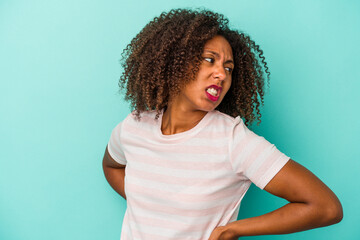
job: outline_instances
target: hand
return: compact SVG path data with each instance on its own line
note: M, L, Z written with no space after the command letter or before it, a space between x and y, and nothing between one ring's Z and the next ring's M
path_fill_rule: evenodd
M236 240L238 239L232 231L231 232L227 226L218 226L220 227L216 227L211 234L208 240Z

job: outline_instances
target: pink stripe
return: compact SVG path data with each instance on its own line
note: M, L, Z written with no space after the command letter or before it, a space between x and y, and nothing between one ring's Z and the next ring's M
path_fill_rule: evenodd
M233 177L233 175L228 175L230 176L226 178L224 177L217 179L212 178L208 179L204 178L190 178L185 176L183 177L178 177L152 173L134 169L132 168L128 168L127 173L131 176L135 178L143 179L157 182L164 183L171 185L172 184L184 186L195 186L199 188L205 187L207 188L210 186L226 186L234 184L238 183L238 179Z
M216 118L212 118L211 125L216 126L216 129L211 129L204 128L204 131L209 131L207 130L214 132L218 132L216 131L223 132L224 130L228 130L232 129L234 124L233 121L227 121L223 119L215 117ZM227 131L228 133L230 132L228 131Z
M120 145L119 138L120 140L120 135L116 133L117 134L112 134L111 139L112 140L108 142L111 143L108 145L110 149L110 151L114 154L116 154L116 158L117 157L121 159L124 159L125 157L123 153L120 149L122 149L122 147Z
M151 209L151 211L164 213L176 216L193 217L211 216L215 215L220 212L224 212L225 208L225 206L221 205L205 209L187 209L179 208L163 205L141 201L135 198L131 198L130 194L128 199L131 199L131 204L132 208L140 208L148 210Z
M242 155L244 150L249 144L256 136L255 134L250 134L248 135L244 135L240 136L242 137L240 141L239 142L235 142L237 141L237 138L234 139L234 143L231 155L231 161L234 166L241 167L234 163L239 163L243 164L237 159ZM234 169L237 170L239 169Z
M245 169L250 169L251 166L255 164L257 164L256 161L256 160L259 155L259 154L263 153L264 150L270 146L266 144L263 141L263 139L259 139L261 140L258 142L256 147L246 156L247 158L243 160L242 168Z
M119 149L120 145L119 142L120 138L120 134L118 132L116 127L114 131L114 132L111 136L111 140L112 140L111 142L113 145L115 149Z
M203 225L205 224L195 224L189 223L189 224L178 222L172 221L169 219L157 219L145 217L141 216L140 218L139 216L135 223L147 226L158 227L160 228L171 229L183 232L199 232L203 231Z
M222 162L206 162L206 164L202 161L203 162L182 161L166 159L165 156L162 158L155 157L151 157L148 155L139 154L135 153L130 153L132 154L128 154L128 158L131 159L136 159L135 161L137 162L154 165L154 166L166 168L171 169L186 170L209 171L217 171L221 169L224 169L232 171L232 169L228 160L224 158Z
M129 211L128 209L125 213L123 221L122 228L121 236L120 240L129 240L127 239L131 240L131 237L129 235L128 225L129 227L128 214L129 214L128 211Z
M264 177L264 175L278 159L279 158L281 154L280 155L278 151L273 151L271 155L266 158L268 159L265 160L263 165L257 169L257 170L252 177L252 179L260 180L260 179Z
M143 139L153 139L154 137L154 136L153 132L148 130L148 128L140 128L137 126L136 125L134 126L129 123L128 124L124 126L123 133L124 134L128 133L141 137ZM151 126L149 126L149 129L151 129Z
M195 221L191 222L188 223L188 224L176 221L172 221L169 219L156 219L147 217L139 216L139 218L135 221L131 221L137 224L153 227L160 228L175 230L179 232L186 233L194 233L198 232L200 234L204 233L210 226L214 228L219 223L219 219L215 218L209 219L209 221L201 224L194 224ZM229 204L228 208L233 208L234 206ZM228 216L229 215L228 211L226 211ZM223 220L227 223L228 221Z
M143 239L156 240L169 240L169 237L165 237L160 235L153 234L149 234L141 232L137 230L133 230L133 234L135 238L143 240ZM173 237L172 235L171 240L184 240L184 237ZM197 238L192 238L186 237L187 240L200 240Z
M210 195L208 195L205 199L203 194L199 194L175 193L161 190L154 188L148 188L134 184L130 182L127 182L126 185L127 190L132 193L137 193L145 197L154 198L158 197L162 198L166 195L166 199L170 201L177 202L200 203L202 202L207 203L211 201L220 200L229 198L233 198L241 195L243 190L239 185L233 186L224 190L214 192Z
M229 131L226 130L226 129L223 131L218 131L216 132L212 131L208 131L205 128L196 135L197 140L198 139L229 139Z
M135 138L131 136L126 137L123 142L124 144L128 144L131 146L138 146L151 149L152 151L159 152L163 152L164 154L169 153L182 153L186 152L188 154L202 154L207 153L205 154L222 155L226 155L228 152L228 146L224 146L220 147L212 146L210 149L209 146L202 146L171 144L164 146L166 145L153 145L149 146L149 143L145 142L143 144L139 138L144 139L144 135L137 135L139 136Z

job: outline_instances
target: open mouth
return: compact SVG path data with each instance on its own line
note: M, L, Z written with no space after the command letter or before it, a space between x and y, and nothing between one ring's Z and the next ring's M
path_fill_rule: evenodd
M208 89L207 87L206 92L215 97L218 97L220 92L220 89L216 89L211 87L209 88Z
M213 85L208 86L205 90L207 97L212 101L217 101L219 97L222 90L222 87L218 86L213 84Z

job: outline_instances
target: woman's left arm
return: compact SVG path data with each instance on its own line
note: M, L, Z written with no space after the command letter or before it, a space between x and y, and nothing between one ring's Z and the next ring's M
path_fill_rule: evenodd
M268 192L272 194L285 199L291 202L272 212L259 216L240 220L215 228L208 240L231 240L243 236L279 234L284 234L302 231L314 228L321 227L337 223L342 220L343 214L341 203L334 193L317 177L303 166L290 159L284 166L266 186L264 189Z

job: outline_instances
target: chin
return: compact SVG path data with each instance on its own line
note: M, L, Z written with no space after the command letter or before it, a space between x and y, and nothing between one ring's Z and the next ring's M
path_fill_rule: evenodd
M222 99L220 101L215 103L207 101L206 100L206 105L203 104L205 103L199 103L197 108L198 110L207 112L215 110L220 104Z
M213 106L201 109L203 111L209 112L215 110L218 105L214 106Z

